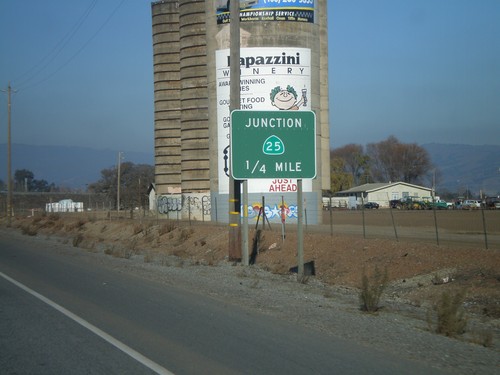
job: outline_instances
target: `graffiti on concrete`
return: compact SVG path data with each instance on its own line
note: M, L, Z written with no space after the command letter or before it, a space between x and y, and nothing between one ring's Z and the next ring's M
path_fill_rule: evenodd
M211 211L211 201L209 196L203 196L202 199L202 205L203 215L210 215Z
M211 204L209 196L201 196L201 200L199 196L192 196L186 195L182 196L178 195L174 196L165 195L161 195L157 197L157 205L158 213L163 214L167 214L170 212L177 212L184 211L190 213L196 211L202 211L204 215L210 215L211 209Z
M157 204L158 212L161 214L166 214L169 212L177 211L181 211L182 209L182 198L177 196L177 197L162 195L163 196L158 196L157 200Z
M282 209L281 204L274 204L274 206L266 205L264 206L264 210L266 217L270 220L275 219L282 218ZM295 205L287 205L285 201L283 212L286 219L298 219L298 207ZM248 217L251 219L257 219L260 210L263 204L260 203L255 203L248 206Z

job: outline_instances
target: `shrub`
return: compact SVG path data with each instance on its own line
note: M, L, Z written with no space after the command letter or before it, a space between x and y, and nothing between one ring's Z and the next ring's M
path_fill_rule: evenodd
M360 303L360 310L368 312L375 312L379 310L379 304L381 296L387 285L388 281L388 273L386 267L383 273L376 266L374 272L374 273L370 280L367 275L364 269L363 271L362 278L362 282L361 289L359 297Z
M135 224L133 230L133 234L136 235L142 232L143 230L143 226L140 224Z
M65 228L67 232L75 230L82 230L86 222L84 220L80 219L76 221L69 224L66 224Z
M465 296L465 291L461 291L452 295L447 292L443 292L443 293L435 308L437 313L437 325L436 332L447 336L454 337L464 333L466 328L467 320L465 316L465 312L462 307Z
M112 255L114 252L114 246L106 246L106 248L104 250L104 254L108 255Z
M155 256L153 252L151 251L146 251L144 254L144 263L150 263L154 262Z
M476 344L481 345L487 348L489 348L493 347L493 334L491 331L487 330L479 330L481 331L477 331L472 334L472 342Z
M181 243L187 241L191 236L194 232L195 231L191 228L183 228L180 234L180 235L179 239Z
M104 251L105 255L110 255L116 258L120 258L129 259L135 254L135 250L133 249L122 247L117 247L113 246L111 247L107 247Z
M38 232L37 228L33 226L28 224L26 225L23 224L21 227L21 231L24 235L35 236L39 233Z
M159 229L159 234L160 236L164 234L169 233L176 229L175 223L172 221L168 221L160 226Z
M55 213L52 213L48 215L48 219L52 221L56 221L60 219L60 216L59 215Z
M73 239L73 247L78 247L81 242L82 242L84 238L82 234L80 234L76 235Z

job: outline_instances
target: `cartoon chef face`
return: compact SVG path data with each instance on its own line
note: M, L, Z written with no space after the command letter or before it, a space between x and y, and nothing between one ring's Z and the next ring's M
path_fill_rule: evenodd
M271 104L281 110L298 110L303 101L302 99L297 103L297 94L292 86L288 85L286 89L281 89L281 86L276 86L271 92Z

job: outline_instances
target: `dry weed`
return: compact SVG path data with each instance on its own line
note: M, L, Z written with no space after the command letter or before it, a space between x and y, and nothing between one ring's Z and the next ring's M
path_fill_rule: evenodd
M452 295L448 292L443 292L441 298L436 305L435 308L437 315L437 323L436 332L451 337L455 337L464 333L466 327L467 321L464 310L462 306L464 301L465 295L465 291L459 291Z
M181 231L179 238L179 241L182 243L186 241L191 237L194 232L195 231L191 228L183 228Z
M133 235L141 234L140 233L144 231L143 225L139 224L135 224L133 228Z
M161 236L165 234L169 233L176 229L175 223L171 221L167 221L166 223L162 224L159 228L159 235Z
M78 247L80 245L84 238L82 234L80 232L79 234L74 237L73 238L73 242L72 240L73 247Z
M383 273L376 266L375 268L373 276L369 279L364 269L363 269L361 290L359 296L361 306L360 307L362 311L371 312L375 312L379 310L379 304L381 296L383 292L387 286L389 278L387 269L386 267Z
M154 252L150 251L146 251L144 254L144 263L150 263L154 262L155 258L155 256Z
M28 224L22 224L20 228L22 233L25 235L31 236L35 236L38 234L38 230L35 226Z
M489 330L480 330L472 333L472 337L471 341L476 344L481 345L487 348L489 348L493 347L493 333Z

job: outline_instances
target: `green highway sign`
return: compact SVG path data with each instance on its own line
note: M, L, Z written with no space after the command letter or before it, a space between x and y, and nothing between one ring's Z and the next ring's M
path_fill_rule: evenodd
M254 111L236 110L231 113L231 130L230 139L231 161L231 171L233 178L238 180L264 178L280 178L307 179L316 177L316 122L315 113L311 111Z

